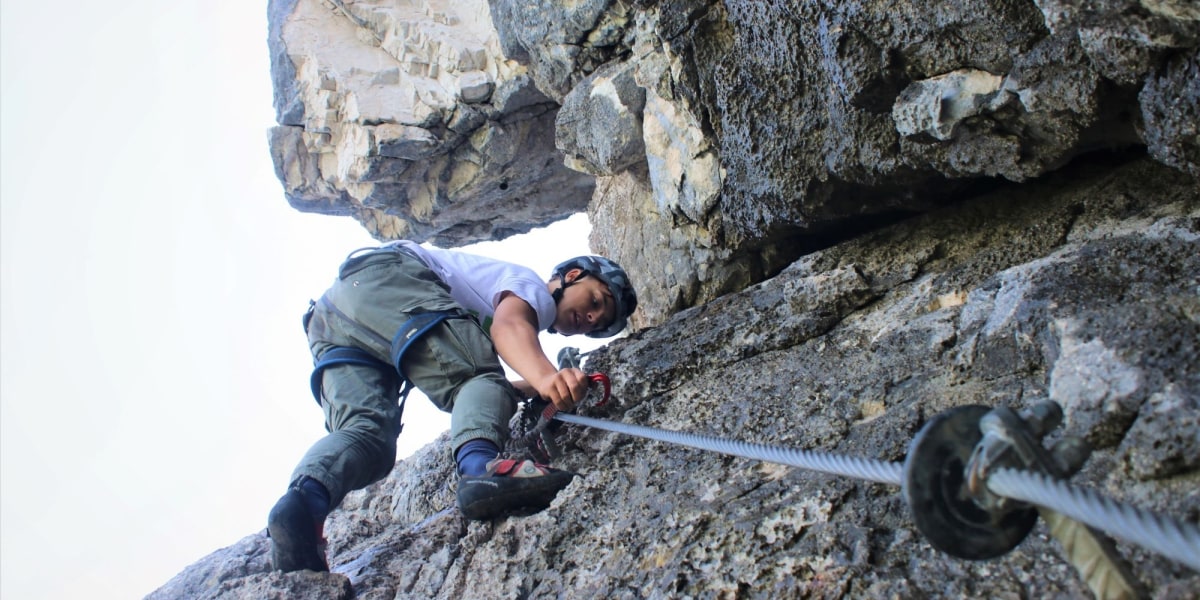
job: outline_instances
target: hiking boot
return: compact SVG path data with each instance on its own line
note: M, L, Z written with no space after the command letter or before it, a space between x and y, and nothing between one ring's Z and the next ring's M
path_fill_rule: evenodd
M275 570L289 572L307 569L315 571L329 571L325 556L326 541L323 536L323 519L317 521L311 513L304 496L305 492L297 487L292 487L275 505L270 512L268 522L268 534L272 543L272 563Z
M569 484L576 473L555 469L527 460L504 459L498 458L489 462L487 474L480 476L463 476L459 482L457 498L460 509L468 520L487 520L510 514L526 515L540 511L548 507L558 492Z

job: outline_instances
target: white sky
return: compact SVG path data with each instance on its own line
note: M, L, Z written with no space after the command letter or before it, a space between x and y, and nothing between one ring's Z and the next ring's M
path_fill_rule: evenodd
M351 219L301 214L288 206L272 170L266 132L273 123L265 0L132 0L120 3L1 1L0 15L0 598L136 598L153 591L191 563L260 529L299 457L324 432L319 411L307 388L311 361L298 320L309 299L320 295L348 251L376 243ZM473 250L528 265L544 275L561 258L586 252L587 219L580 215L538 234ZM448 427L448 419L416 393L408 403L400 454L406 456ZM544 337L551 358L562 345L597 346L590 338Z

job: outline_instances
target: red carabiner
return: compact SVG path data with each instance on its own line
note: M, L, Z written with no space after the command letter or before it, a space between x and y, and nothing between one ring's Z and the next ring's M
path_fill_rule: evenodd
M600 373L594 373L587 376L592 383L599 383L603 386L604 394L601 400L594 405L598 407L607 403L611 395L611 383L607 375ZM544 421L551 419L559 412L556 406L552 403L548 403L543 410L542 416Z
M604 389L604 394L601 400L594 405L598 407L607 403L611 395L611 383L607 375L600 373L594 373L589 375L588 374L588 379L595 383L601 383Z

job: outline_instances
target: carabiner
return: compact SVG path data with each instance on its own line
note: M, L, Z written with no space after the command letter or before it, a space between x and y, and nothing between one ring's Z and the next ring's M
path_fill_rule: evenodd
M588 379L594 383L598 383L602 384L604 391L603 398L594 405L598 407L607 403L611 396L611 383L607 375L600 373L593 373L588 375Z

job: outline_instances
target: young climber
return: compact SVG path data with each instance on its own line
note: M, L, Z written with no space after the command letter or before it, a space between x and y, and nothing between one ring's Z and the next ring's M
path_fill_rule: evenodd
M520 399L537 395L566 412L586 396L589 380L579 369L557 369L544 354L537 336L540 330L605 338L621 332L638 301L626 273L616 263L599 256L580 256L558 265L547 283L526 267L461 252L423 247L411 242L400 241L350 254L332 285L311 307L303 320L316 367L312 379L313 392L324 412L328 434L313 445L294 470L289 488L272 509L267 520L275 570L328 570L324 554L323 521L348 493L384 478L394 466L403 404L396 401L408 384L417 387L443 411L451 412L451 443L460 476L457 503L467 519L484 520L510 513L543 510L574 475L529 461L498 458L508 436L508 423ZM500 362L502 357L524 380L509 383Z

